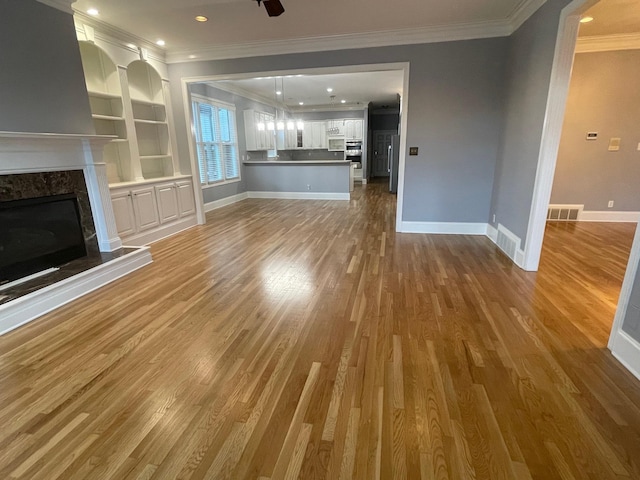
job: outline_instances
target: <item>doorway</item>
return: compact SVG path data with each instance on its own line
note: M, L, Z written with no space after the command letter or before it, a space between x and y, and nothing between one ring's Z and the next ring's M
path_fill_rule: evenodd
M393 136L397 134L397 131L389 130L378 130L373 132L373 148L372 177L389 177L390 173L389 168L389 158L388 156Z
M534 271L538 269L547 220L554 178L565 118L565 105L567 101L581 16L599 2L592 0L574 0L562 12L559 32L547 104L545 128L543 134L527 234L524 264L526 270ZM622 330L630 303L640 257L640 241L639 224L635 232L635 237L618 301L608 345L614 356L640 379L640 343ZM580 135L584 142L593 141L592 137L596 132L591 133L591 125ZM604 147L605 153L610 139L608 134ZM550 235L559 229L555 226L550 231ZM585 162L581 161L580 166L584 169Z

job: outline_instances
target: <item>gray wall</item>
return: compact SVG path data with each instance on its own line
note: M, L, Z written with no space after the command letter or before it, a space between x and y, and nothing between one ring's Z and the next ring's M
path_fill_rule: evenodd
M91 115L79 50L72 16L32 0L0 0L0 131L8 131L91 134L95 133L91 119Z
M408 120L409 129L407 139L409 145L420 147L421 156L407 158L404 212L404 220L430 222L486 222L489 214L493 178L502 121L500 100L503 93L504 64L509 41L506 37L468 41L283 55L226 60L183 63L170 65L169 69L178 138L180 158L188 158L187 129L184 119L180 81L183 77L291 70L309 68L399 62L411 62Z
M392 130L399 130L399 120L400 122L399 114L374 114L370 116L370 120L369 129L373 131Z
M576 54L551 200L552 204L584 204L585 210L640 211L640 153L637 149L640 137L640 50ZM620 152L608 152L608 144L611 137L620 137L622 141ZM599 132L599 138L595 141L586 141L586 132ZM614 208L608 209L608 200L615 200Z
M203 190L203 200L205 204L231 196L239 194L247 191L247 186L245 166L242 162L242 158L248 154L251 159L257 160L263 158L264 154L260 152L246 152L246 142L244 118L243 110L252 109L275 114L275 108L246 98L239 95L222 90L203 84L194 84L189 87L192 93L235 105L236 107L236 121L238 132L238 144L241 167L241 181L218 186L208 187ZM189 160L189 154L188 143L179 141L179 147L180 157L183 163ZM182 171L191 171L190 164Z
M311 192L334 193L349 193L349 165L293 165L279 164L275 163L270 165L246 165L245 169L249 191L280 192Z
M553 60L561 10L568 4L570 0L548 0L523 26L508 39L509 47L505 88L503 93L505 104L505 120L495 177L491 209L491 213L496 215L496 222L489 220L495 227L499 222L522 239L522 247L525 243L539 155Z

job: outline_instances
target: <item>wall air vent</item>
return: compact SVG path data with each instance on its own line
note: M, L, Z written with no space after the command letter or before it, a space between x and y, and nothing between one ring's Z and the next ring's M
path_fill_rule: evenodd
M547 221L579 221L580 215L584 208L584 205L549 205L547 217Z
M498 247L504 252L512 259L515 259L515 255L518 247L517 243L513 237L503 230L499 228L498 230L497 243Z

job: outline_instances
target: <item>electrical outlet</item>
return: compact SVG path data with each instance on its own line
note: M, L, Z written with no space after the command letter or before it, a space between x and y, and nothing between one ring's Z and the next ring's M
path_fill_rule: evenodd
M496 216L494 213L492 217L492 222L495 223L496 221Z
M309 184L307 184L307 190L310 191L311 189L311 185Z
M612 200L611 199L608 203L608 208L613 208L614 206L614 201Z

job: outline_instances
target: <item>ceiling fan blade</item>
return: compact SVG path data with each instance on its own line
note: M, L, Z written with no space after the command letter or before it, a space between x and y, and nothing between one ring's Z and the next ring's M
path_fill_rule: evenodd
M263 3L267 12L270 17L278 16L282 14L285 10L283 6L279 0L263 0Z

